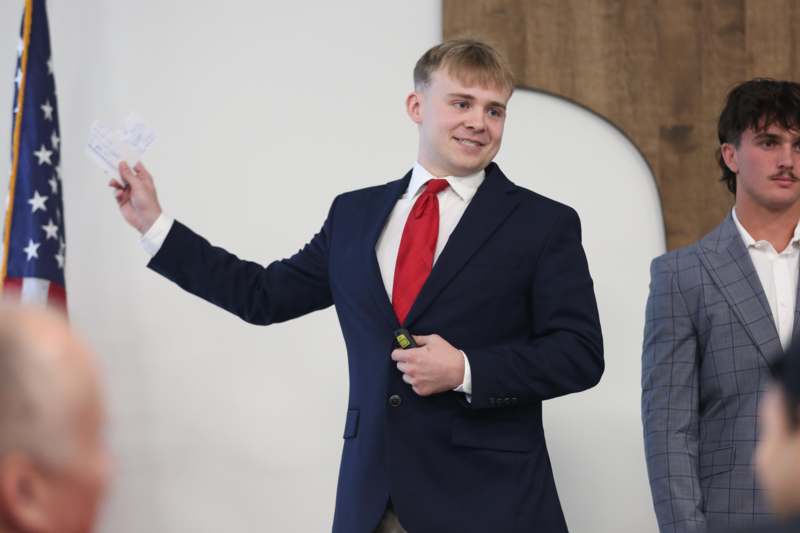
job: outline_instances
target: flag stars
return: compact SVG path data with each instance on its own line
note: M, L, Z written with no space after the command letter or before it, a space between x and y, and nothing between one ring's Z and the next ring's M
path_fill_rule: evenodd
M45 203L49 197L40 195L38 191L34 191L34 196L27 201L32 207L32 213L34 213L40 209L46 212L47 208L45 207Z
M22 153L14 154L22 158L20 164L26 164L32 172L28 186L17 190L14 197L7 197L6 206L27 202L31 210L22 228L14 228L12 241L16 264L26 265L25 272L41 278L62 278L66 260L66 244L60 193L64 190L59 183L62 179L60 163L61 141L57 120L59 109L53 86L54 60L49 51L48 37L44 34L41 49L47 51L38 58L31 55L31 43L20 36L16 45L17 58L14 72L14 96L13 109L16 119L23 119L23 113L30 111L30 118L26 114L24 130L28 132ZM44 91L26 95L23 90L26 85L29 90L40 89ZM38 115L36 109L37 105L43 114ZM44 87L32 87L33 82ZM35 148L34 142L41 144L39 148ZM26 107L21 105L24 96ZM20 205L23 215L25 207ZM24 62L26 55L30 60ZM27 79L29 74L34 77Z
M42 144L40 149L33 154L38 158L38 164L41 165L45 163L51 165L52 165L51 157L53 152L49 150ZM58 173L58 166L57 171Z
M53 121L53 116L52 116L54 108L53 108L48 99L45 103L41 106L40 107L44 113L44 119L49 121Z
M47 225L41 226L44 231L45 231L46 235L46 239L58 239L58 226L53 223L52 219L50 219Z
M60 247L59 245L59 250L57 254L55 254L55 258L58 263L59 269L63 270L65 262L66 244L63 237L59 237Z
M34 258L38 258L38 249L41 245L40 243L36 243L31 239L29 239L29 244L24 250L27 256L27 262Z

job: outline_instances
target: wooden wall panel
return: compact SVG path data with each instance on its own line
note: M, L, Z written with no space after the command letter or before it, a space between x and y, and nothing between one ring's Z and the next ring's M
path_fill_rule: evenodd
M556 94L587 107L610 121L631 139L649 163L657 182L664 216L667 244L670 249L692 242L714 227L731 207L733 198L718 180L716 123L727 92L737 83L756 76L791 80L800 77L800 57L795 29L800 21L800 2L793 0L443 0L444 38L468 36L486 39L507 55L518 78L518 86Z

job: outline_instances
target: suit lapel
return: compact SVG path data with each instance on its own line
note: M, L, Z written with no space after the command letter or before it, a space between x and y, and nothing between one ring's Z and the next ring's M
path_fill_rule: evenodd
M782 351L777 329L764 291L746 247L731 216L729 214L720 226L700 242L699 257L723 295L746 332L765 360L769 363Z
M376 196L373 200L373 210L367 217L366 237L364 243L363 256L367 266L367 277L366 282L370 293L376 305L378 314L388 321L392 329L397 329L399 325L384 285L376 255L376 245L388 218L398 200L406 190L411 176L410 170L403 178L389 183L377 190Z
M485 242L497 228L510 214L518 204L518 198L512 192L517 188L503 174L497 165L493 163L486 168L486 178L476 193L450 237L410 310L405 322L405 326L411 326L415 320L419 318L462 267Z

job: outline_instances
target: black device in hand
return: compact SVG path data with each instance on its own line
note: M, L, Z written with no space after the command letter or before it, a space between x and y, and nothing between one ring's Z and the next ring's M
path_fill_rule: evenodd
M418 347L411 334L404 328L399 329L395 330L394 335L396 344L399 348L404 349L414 348Z

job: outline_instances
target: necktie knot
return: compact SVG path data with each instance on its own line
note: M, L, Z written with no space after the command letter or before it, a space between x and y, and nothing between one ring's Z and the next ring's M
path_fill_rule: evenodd
M432 179L428 181L424 190L415 203L412 209L413 216L416 218L420 218L426 211L430 203L431 198L435 198L438 193L448 187L448 182L444 179Z
M449 186L447 179L432 179L427 182L426 187L424 193L437 194Z

